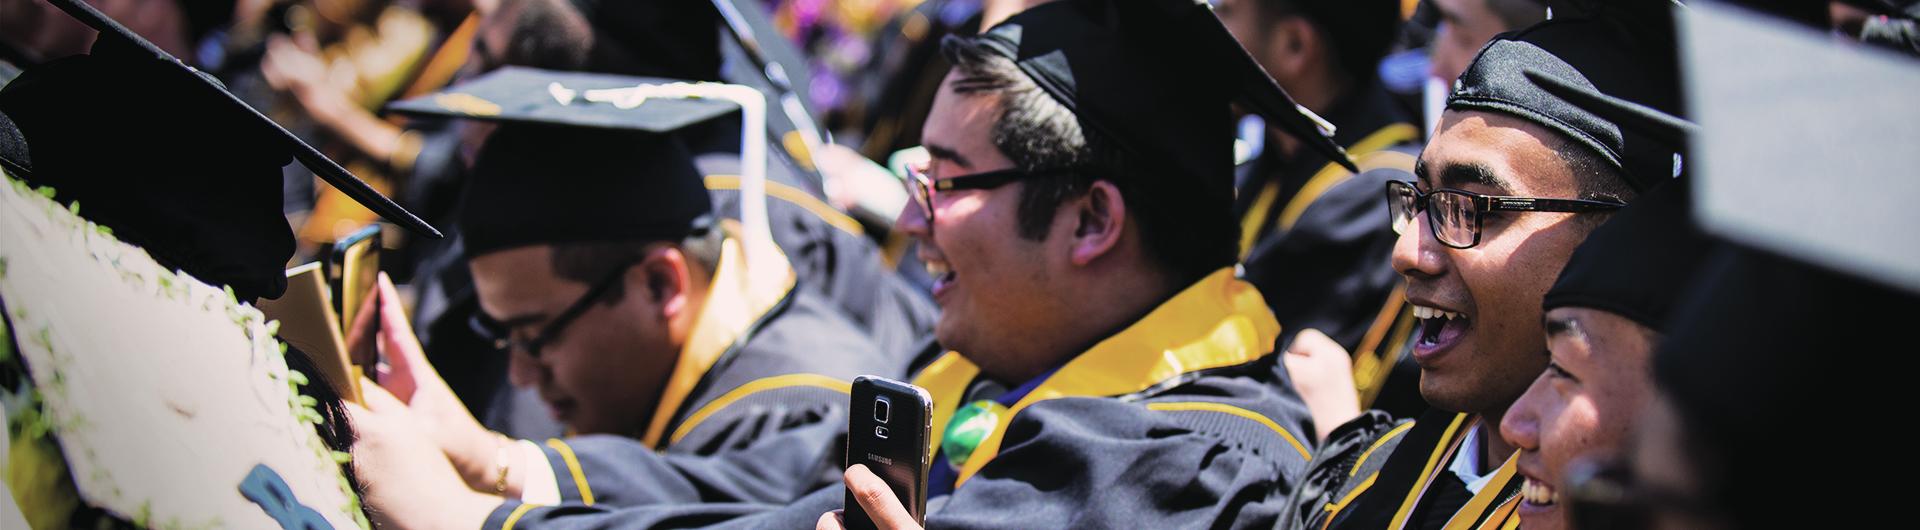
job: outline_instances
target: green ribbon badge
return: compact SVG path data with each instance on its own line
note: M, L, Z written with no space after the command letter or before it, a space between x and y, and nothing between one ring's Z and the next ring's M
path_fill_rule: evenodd
M949 422L941 443L941 447L949 464L956 470L962 468L979 444L992 434L997 427L1001 414L1007 411L1007 407L992 400L979 400L968 404L956 411L953 417Z

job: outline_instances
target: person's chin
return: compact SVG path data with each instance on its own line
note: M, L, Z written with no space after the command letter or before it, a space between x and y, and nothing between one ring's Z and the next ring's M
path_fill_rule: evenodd
M1479 390L1480 385L1469 373L1456 367L1441 365L1434 366L1422 365L1420 372L1419 389L1422 396L1431 406L1444 410L1455 412L1476 412L1467 405L1481 401L1474 396Z
M935 340L944 348L955 351L964 351L963 347L971 342L970 322L964 312L956 309L943 309L935 326L934 333Z

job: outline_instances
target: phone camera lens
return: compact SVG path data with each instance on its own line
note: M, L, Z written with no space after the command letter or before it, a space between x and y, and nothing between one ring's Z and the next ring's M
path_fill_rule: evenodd
M874 416L876 421L883 424L888 422L890 417L890 402L884 398L876 398L874 405Z

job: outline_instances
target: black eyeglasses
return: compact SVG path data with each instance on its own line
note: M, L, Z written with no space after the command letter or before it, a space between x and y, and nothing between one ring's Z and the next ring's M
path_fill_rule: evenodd
M1423 210L1427 211L1430 229L1438 241L1452 248L1467 249L1477 245L1481 236L1484 214L1499 211L1584 213L1618 210L1626 205L1618 203L1577 199L1538 198L1484 195L1460 190L1443 188L1430 192L1420 192L1412 182L1391 181L1386 184L1386 198L1388 203L1391 225L1396 234L1403 234L1412 223L1416 214Z
M476 334L489 342L497 349L509 351L516 349L526 352L531 358L538 359L542 348L557 337L573 321L586 311L593 303L606 294L623 275L626 270L640 262L636 260L616 268L590 287L588 291L557 316L551 320L534 336L523 340L513 338L511 330L480 311L476 311L469 320L469 325Z
M1038 177L1065 173L1070 170L1059 169L1030 172L1015 168L977 173L942 179L934 179L925 174L918 166L909 164L907 170L906 187L914 202L918 204L930 228L933 223L935 193L941 191L993 189L1014 182Z

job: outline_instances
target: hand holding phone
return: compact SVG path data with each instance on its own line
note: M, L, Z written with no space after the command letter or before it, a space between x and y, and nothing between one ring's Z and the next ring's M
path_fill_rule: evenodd
M900 501L886 482L862 464L856 464L847 468L843 478L848 494L857 500L861 509L875 527L884 530L919 530L923 528L921 523ZM839 512L829 512L816 524L816 530L846 530L843 514Z
M929 392L910 384L874 376L860 376L852 383L846 467L862 466L883 481L914 523L921 523L924 519L927 472L930 459L930 422L932 402ZM858 485L850 482L861 474L857 470L848 474L850 485L843 508L844 527L853 530L879 529L856 495Z

